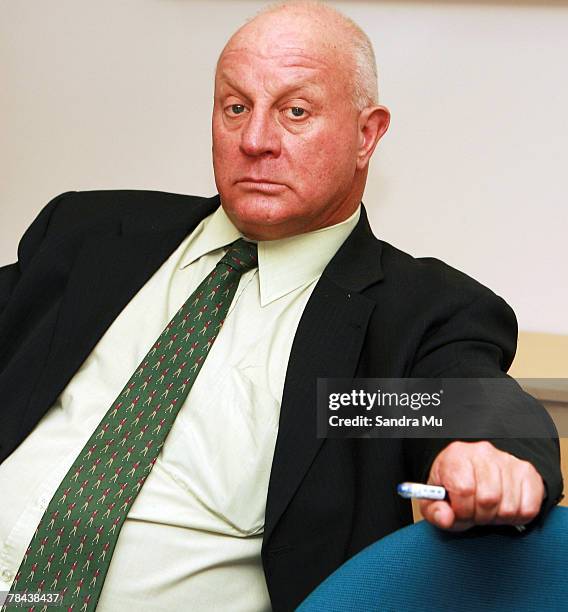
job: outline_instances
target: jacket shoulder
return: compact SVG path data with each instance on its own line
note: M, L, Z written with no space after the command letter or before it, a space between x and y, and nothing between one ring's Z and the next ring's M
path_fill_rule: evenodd
M409 297L435 299L436 296L452 297L457 301L472 301L481 297L495 295L493 291L474 278L439 259L432 257L415 257L381 240L381 263L384 275L384 281L399 294L403 294Z
M496 372L506 371L514 358L518 326L514 312L504 299L475 279L434 257L415 257L383 242L381 257L383 280L372 287L370 297L376 304L369 333L372 338L382 338L384 343L392 342L391 352L395 354L403 346L406 360L402 368L406 375L433 376L458 363L465 363L463 372L489 372L491 377ZM422 370L414 370L421 363Z
M41 211L22 237L18 249L18 260L21 268L26 267L36 255L46 249L53 249L60 254L74 252L85 239L96 234L118 234L122 232L123 222L128 221L130 226L143 231L166 230L190 225L211 213L218 203L218 196L210 198L158 191L136 190L93 190L91 191L71 191L60 194L52 199Z
M55 198L57 205L51 213L49 225L49 233L70 229L76 231L83 228L88 229L100 224L113 224L130 215L140 216L140 221L150 223L154 220L166 221L170 218L174 220L182 215L187 215L188 210L192 210L197 214L200 208L207 208L207 204L211 202L211 198L159 191L141 190L128 190L103 190L75 191L67 192Z

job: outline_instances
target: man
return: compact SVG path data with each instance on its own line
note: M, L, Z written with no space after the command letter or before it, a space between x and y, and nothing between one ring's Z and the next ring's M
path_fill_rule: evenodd
M0 516L4 589L55 589L80 610L164 609L291 610L326 576L363 547L412 520L410 504L396 497L394 485L404 479L427 480L448 488L452 502L424 502L424 517L441 528L461 530L476 524L526 524L558 502L562 488L556 439L466 442L443 440L320 440L315 433L316 377L503 376L514 355L517 327L511 308L486 288L435 259L416 260L372 236L361 201L371 155L389 123L389 112L377 103L376 75L370 42L357 26L323 4L296 3L269 9L239 30L228 42L217 64L213 118L213 160L219 196L209 200L152 192L91 192L62 194L45 208L21 241L18 263L1 270L0 358L2 410L0 486L7 501ZM244 236L238 248L258 248L258 266L216 265L220 258L244 261L249 255L234 255L229 245ZM215 312L223 307L224 277L239 273L226 315L216 324ZM159 436L176 410L180 410L163 445L143 436ZM169 399L193 385L181 408ZM147 455L157 444L161 449L150 462ZM133 422L141 433L127 437ZM187 372L196 368L195 385ZM141 450L131 439L146 441Z

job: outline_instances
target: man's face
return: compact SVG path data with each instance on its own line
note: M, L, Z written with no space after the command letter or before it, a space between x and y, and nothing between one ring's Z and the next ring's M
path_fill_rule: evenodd
M352 103L352 94L345 64L335 50L325 47L315 38L274 26L268 36L238 35L221 56L216 75L213 120L213 159L216 182L224 209L235 225L248 237L260 239L273 239L313 230L341 221L353 212L361 196L361 169L357 170L358 133L358 114Z

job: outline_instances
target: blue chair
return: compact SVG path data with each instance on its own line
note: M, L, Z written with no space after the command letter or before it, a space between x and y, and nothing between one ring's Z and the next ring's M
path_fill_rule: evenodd
M511 527L488 530L477 529L461 534L451 534L440 530L423 521L395 532L362 550L327 578L298 608L296 612L470 612L496 611L501 612L568 612L568 508L555 507L543 523L520 535Z

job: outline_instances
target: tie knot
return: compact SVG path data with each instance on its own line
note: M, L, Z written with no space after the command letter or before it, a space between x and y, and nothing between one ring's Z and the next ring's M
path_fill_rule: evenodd
M258 265L257 244L252 242L249 242L241 238L236 241L229 246L227 251L219 263L223 263L231 267L236 271L241 273L254 268Z

